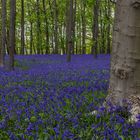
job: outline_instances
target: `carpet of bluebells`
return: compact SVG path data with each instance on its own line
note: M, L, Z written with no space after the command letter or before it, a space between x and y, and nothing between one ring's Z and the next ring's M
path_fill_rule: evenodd
M30 56L16 56L15 61L15 71L10 72L0 69L0 140L75 140L140 140L140 122L133 124L128 122L127 119L118 113L106 113L105 109L101 106L107 94L108 85L109 79L110 57L109 55L100 55L96 61L92 55L82 55L72 56L72 62L68 63L66 61L66 56L56 55L34 55ZM98 110L97 115L89 115L94 110Z

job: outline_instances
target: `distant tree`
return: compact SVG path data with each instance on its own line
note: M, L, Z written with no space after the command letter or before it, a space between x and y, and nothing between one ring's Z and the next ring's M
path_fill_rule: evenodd
M111 50L111 36L110 38L111 32L111 26L110 21L111 23L111 13L112 15L111 11L111 7L110 0L106 0L107 6L107 11L106 16L108 21L107 30L107 54L110 54Z
M44 19L45 25L45 42L46 40L45 45L45 54L48 54L50 52L49 45L49 27L47 15L46 3L45 2L47 1L43 0L42 0L43 8Z
M72 34L73 36L72 31L72 27L73 23L72 25L73 21L73 0L69 0L68 13L68 18L67 23L68 21L67 26L67 33L68 31L67 36L67 62L70 62L71 61L71 57L72 43L73 38Z
M9 70L14 70L14 57L15 43L15 25L16 11L16 0L10 0L10 23L9 38Z
M93 45L91 50L92 52L90 53L94 54L94 57L97 58L97 54L98 42L98 32L99 28L98 23L99 25L98 20L99 15L98 17L99 13L99 0L95 0L93 11L94 14L92 15L94 15L93 20L94 18L93 23L93 34L92 32L93 36Z
M37 47L36 45L37 50L37 54L41 54L42 53L43 55L42 44L41 31L41 24L40 11L40 0L36 0L36 19L37 17L36 22L37 28L36 26L37 34L37 45L36 43Z
M128 107L128 103L124 102L124 99L129 101L132 106L132 108L130 111L131 115L132 113L131 119L138 122L138 118L136 118L136 115L140 114L140 14L140 1L138 0L131 1L129 0L117 0L116 7L115 22L114 26L113 41L113 46L111 64L111 75L110 80L109 93L104 104L104 105L108 107L107 102L109 101L114 105L118 105Z
M54 38L55 35L53 34L55 34L54 29L55 28L54 25L54 20L53 7L51 1L52 0L47 1L49 2L50 16L51 32L50 35L50 40L51 44L50 42L52 50L51 53L55 53L55 49ZM53 0L53 2L54 2L54 1Z
M75 52L75 31L76 17L77 4L76 0L74 0L73 3L73 10L72 17L73 15L72 26L72 44L71 53L74 54Z
M30 54L33 54L33 18L32 20L31 9L29 4L28 2L27 6L29 18L30 30L29 29L30 33ZM36 53L36 51L34 51L35 55Z
M54 9L54 36L55 48L54 53L57 54L58 54L58 11L57 4L56 0L54 0L53 11Z
M86 0L83 1L83 0L82 1L82 54L86 54L86 41L85 43L86 35L86 15L85 17L86 10L85 12L86 8Z
M25 45L24 32L24 0L21 0L21 53L23 56L24 53L24 51L25 47L24 49Z
M2 17L2 22L1 37L1 44L0 47L1 45L0 52L0 67L4 67L4 58L5 54L6 42L6 0L2 0L2 11L1 9L2 13L1 11L2 15L1 13Z

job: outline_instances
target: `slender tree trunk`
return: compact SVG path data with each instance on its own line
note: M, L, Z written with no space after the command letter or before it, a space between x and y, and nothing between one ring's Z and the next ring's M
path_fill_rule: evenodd
M73 37L72 34L73 36L72 32L72 28L73 14L73 0L69 0L69 5L68 10L69 8L68 12L69 10L68 14L69 12L68 17L69 17L68 20L68 27L67 25L68 31L68 35L67 33L68 37L66 38L68 38L68 42L67 46L68 44L67 49L67 62L70 62L71 60L71 55L72 41Z
M51 17L51 23L52 25L51 30L52 32L50 34L50 38L51 46L50 53L54 53L55 51L55 50L54 46L55 48L54 43L54 33L55 35L54 30L54 17L52 7L51 1L49 0L48 3L49 1L49 5Z
M140 1L138 0L132 1L134 0L117 0L116 8L115 21L113 39L113 46L111 64L111 73L109 89L109 93L104 104L106 107L109 100L113 105L127 106L128 108L128 104L124 102L124 99L128 100L132 105L132 109L130 110L131 114L132 114L131 119L135 121L139 121L136 117L137 114L140 114L140 14Z
M81 17L79 20L79 29L78 27L79 40L78 49L79 47L78 51L78 54L82 54L82 30Z
M93 43L92 50L92 54L94 54L94 57L97 58L97 54L98 42L98 30L99 26L98 28L98 22L99 8L99 0L95 0L94 9L94 18L93 22L94 20L93 27Z
M9 64L9 68L10 72L12 70L14 70L14 57L15 43L15 25L16 11L16 0L11 0L10 3L10 23L9 38L9 58L10 56Z
M61 31L61 48L62 54L66 54L65 46L64 39L65 38L64 35L65 31L63 22L61 22L60 33Z
M86 32L86 21L85 14L86 10L85 12L86 4L86 0L85 0L83 1L82 2L82 54L86 54L86 46L85 42Z
M25 41L24 36L24 0L21 0L21 50L20 54L24 55L24 48L25 50L24 46L25 48L25 43L24 39Z
M75 20L77 21L76 28L76 36L75 47L76 51L75 49L76 52L74 53L78 54L78 49L79 43L78 45L79 37L79 28L78 19ZM77 7L77 8L79 12L79 7ZM77 18L78 18L78 17L77 16Z
M33 41L33 45L32 43L33 47L34 54L37 54L37 48L36 48L34 40Z
M110 54L111 50L111 41L110 37L111 29L110 24L111 24L110 20L111 14L111 9L110 0L107 0L107 8L108 6L107 13L108 24L107 29L107 54Z
M102 19L103 14L104 10L102 9L100 9L100 34L101 38L100 51L101 54L105 52L105 25L103 21L105 19Z
M75 48L75 29L76 15L77 4L76 0L74 0L73 6L74 4L73 10L73 14L72 12L73 16L72 29L72 46L71 53L74 54Z
M28 48L25 48L25 54L28 55L29 53ZM28 38L26 36L25 38L25 42L28 42ZM27 26L25 32L29 31L28 30Z
M7 38L6 36L6 49L9 56L9 28L7 26L6 34Z
M1 39L2 37L1 41L0 56L0 67L4 67L4 59L5 55L6 41L6 0L2 0L2 32L1 37L2 35Z
M37 10L36 13L37 11L37 48L36 46L37 50L37 54L41 54L42 44L41 40L42 42L41 38L41 29L40 16L40 7L39 6L40 0L36 0L37 8L36 6Z
M31 17L31 13L29 3L27 6L28 10L28 14L30 19L29 21L30 27L30 54L33 54L33 21ZM35 50L34 53L36 54Z
M49 54L50 50L49 49L49 29L48 25L49 27L48 22L46 9L46 5L45 0L42 0L43 6L44 19L45 25L45 41L46 39L45 46L46 46L45 49L45 54Z
M66 13L65 17L66 27L66 54L68 54L68 48L67 45L68 47L68 42L69 30L68 31L69 23L69 7L70 1L68 0L66 2Z
M56 0L54 0L54 34L55 48L55 54L58 54L58 10Z
M33 24L30 20L30 54L34 53L33 52Z

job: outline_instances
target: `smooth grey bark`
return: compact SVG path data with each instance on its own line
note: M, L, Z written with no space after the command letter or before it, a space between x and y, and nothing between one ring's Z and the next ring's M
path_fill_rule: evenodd
M2 17L2 23L1 36L1 40L0 55L0 67L4 67L4 59L5 55L6 41L6 0L2 0L2 10L1 11L2 15L1 13Z
M14 70L14 58L15 44L15 25L16 11L16 0L10 0L10 23L9 38L9 58L10 56L9 61L9 68L10 72L12 70Z
M111 72L109 88L109 93L103 106L107 106L107 102L110 101L113 105L117 105L124 106L128 107L128 103L127 103L123 101L126 100L132 105L131 111L130 109L131 116L131 120L137 121L139 120L135 117L140 113L140 0L117 0L116 7L115 21L114 25L113 42L113 46L111 62Z

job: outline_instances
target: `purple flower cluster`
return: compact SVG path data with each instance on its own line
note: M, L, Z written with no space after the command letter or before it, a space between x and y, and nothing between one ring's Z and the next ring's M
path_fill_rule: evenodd
M11 72L7 72L1 69L0 70L0 139L9 139L13 140L24 139L22 140L31 139L53 139L51 140L60 139L80 139L108 139L112 140L119 139L126 139L128 138L136 140L140 135L138 131L139 125L131 125L126 122L126 120L119 115L113 113L107 115L104 108L100 108L98 114L89 116L87 114L93 110L98 108L103 102L107 94L108 82L109 78L110 56L108 55L100 55L96 61L92 55L82 55L72 56L72 63L66 63L66 56L54 55L33 55L31 56L16 56L15 66L16 65L15 71Z

